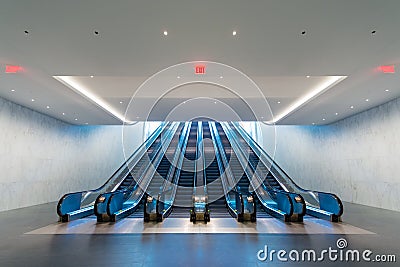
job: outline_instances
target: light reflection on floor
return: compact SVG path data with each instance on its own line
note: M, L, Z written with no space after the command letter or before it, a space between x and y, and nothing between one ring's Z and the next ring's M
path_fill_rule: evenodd
M259 218L256 223L246 222L242 224L231 218L215 218L206 224L201 222L194 224L187 219L179 218L167 218L161 223L152 222L144 223L143 219L135 218L127 218L116 223L97 223L95 218L87 218L65 223L56 223L37 229L25 234L142 234L165 233L239 233L262 234L373 234L375 233L344 223L335 223L315 218L309 218L302 223L285 223L274 218Z

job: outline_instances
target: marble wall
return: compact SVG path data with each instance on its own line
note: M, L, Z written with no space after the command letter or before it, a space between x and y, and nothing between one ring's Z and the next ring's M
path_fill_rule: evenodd
M276 126L276 144L269 137L273 131L270 127L261 124L262 136L259 140L271 154L276 145L275 157L277 161L299 185L306 188L337 193L343 200L366 205L400 211L400 98L388 103L330 125L322 126ZM94 188L100 186L124 161L122 146L122 126L76 126L67 124L0 98L0 211L55 201L64 193ZM143 124L139 123L128 128L124 134L130 138L124 138L128 155L142 143L144 137Z
M302 187L311 189L336 193L345 201L393 210L400 211L400 98L332 124L324 126L276 126L276 151L275 156L278 163ZM273 136L271 127L261 124L262 138L259 139L271 154L274 149L274 144L268 136Z
M122 126L77 126L64 123L60 121L0 98L0 211L29 206L58 200L64 193L96 188L104 183L124 161L124 155L122 147ZM124 141L127 155L131 153L143 142L143 122L124 129L125 136Z

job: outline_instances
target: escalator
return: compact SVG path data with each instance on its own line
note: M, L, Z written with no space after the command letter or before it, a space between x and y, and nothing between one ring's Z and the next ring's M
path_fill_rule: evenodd
M167 134L160 134L157 139L135 165L128 171L128 178L132 177L133 179L132 183L128 184L123 182L119 185L117 190L109 190L105 193L100 194L97 198L94 204L94 211L98 222L114 221L118 218L122 218L128 216L143 216L143 205L144 200L137 198L133 201L126 201L135 190L140 196L143 186L143 178L151 167L155 164L157 160L163 152L163 146L165 142L169 142L173 133L175 133L180 126L175 123L175 126L170 130L174 131ZM111 210L116 209L117 208L120 210L117 217L112 214L110 216ZM135 207L128 210L125 208L133 206ZM125 213L121 211L125 209Z
M224 132L220 124L216 122L216 126L223 146L224 152L227 158L233 177L234 182L238 191L243 193L248 194L252 191L250 187L250 182L239 161L231 146L229 141Z
M163 156L149 185L146 191L146 194L155 198L157 198L158 194L162 191L162 187L167 176L168 172L171 167L171 164L167 156L168 152L170 155L171 150L175 150L175 147L170 146ZM157 212L154 210L145 210L144 205L148 198L141 200L141 202L133 212L127 217L132 218L143 218L145 213L151 214ZM145 219L146 221L150 220L150 217ZM177 132L179 132L182 128L180 127Z
M284 191L283 187L280 185L272 175L268 168L263 164L260 162L260 158L256 155L254 151L250 149L248 149L249 157L249 162L254 168L258 168L259 169L261 173L267 173L267 174L263 182L265 186L266 185L269 185L272 189L282 191Z
M167 155L164 155L157 169L157 171L149 185L147 190L146 191L147 194L152 196L155 197L159 194L162 188L162 186L167 176L169 170L171 166L171 164L168 158L167 159ZM169 150L176 149L174 148L169 148ZM169 152L167 150L166 154Z
M248 162L256 174L261 179L262 187L266 188L269 192L285 192L291 198L293 209L298 221L302 221L303 215L308 214L320 218L329 220L334 222L338 222L343 212L343 206L340 199L335 195L331 193L322 192L307 190L300 187L287 175L265 151L261 147L258 143L253 140L247 132L237 123L225 123L225 131L232 131L235 138L242 150L249 154Z
M303 216L305 213L305 206L303 198L297 194L274 189L269 184L265 184L265 174L257 167L258 162L255 157L252 157L248 155L251 149L247 144L233 128L231 124L227 123L218 123L217 127L219 128L220 134L226 136L233 150L235 155L239 161L247 177L252 177L249 180L253 198L253 201L259 201L264 206L265 210L273 216L286 221L302 221Z
M178 162L179 152L183 145L182 141L185 142L185 137L188 125L182 123L177 131L173 140L163 156L151 181L146 191L145 207L144 212L144 221L156 221L161 222L166 215L167 217L169 213L166 213L166 208L165 203L160 203L161 201L166 202L165 197L165 187L166 181L171 182L172 178L175 174Z
M240 192L250 194L253 192L249 179L231 146L229 141L224 132L221 125L218 122L217 126L222 141L224 145L225 152L230 156L230 161L229 163L237 186L237 190ZM263 165L259 163L259 158L254 154L252 150L248 150L249 153L248 164L260 168L261 172L268 173L266 180L264 182L264 186L268 181L273 190L283 190L280 186L270 174L268 169ZM260 203L262 203L257 197L254 201L256 202L255 206L256 210L256 218L270 218L271 216L265 208L266 207ZM270 204L274 205L273 203Z
M140 174L138 175L137 184L130 186L124 190L111 193L106 206L106 212L96 213L97 217L105 218L111 221L116 221L125 217L129 216L134 213L138 213L142 208L141 206L145 203L146 204L141 213L143 217L147 220L146 214L157 214L156 209L151 207L157 207L158 196L161 194L164 183L168 174L173 168L169 160L170 156L177 150L177 146L180 146L181 134L186 124L184 123L177 123L174 131L169 133L168 136L163 136L162 141L162 146L153 152L151 152L156 154L149 163L141 168ZM95 207L104 206L104 201L100 202L96 202ZM149 202L154 203L154 205L148 205Z
M224 153L227 163L229 167L229 172L231 176L233 188L239 195L235 197L235 201L238 202L240 201L241 210L238 216L238 220L242 221L246 220L255 221L256 208L253 202L253 198L250 186L249 180L232 148L228 139L219 123L215 123L216 129L218 133L219 138L223 148L221 152Z
M95 213L95 202L101 195L125 189L136 185L136 181L134 177L143 164L155 156L157 149L161 146L162 140L161 135L171 130L173 123L162 123L154 132L122 165L101 187L93 190L69 193L61 197L57 205L57 213L59 216L61 222L66 222L84 217L89 216Z
M240 177L237 179L234 180L237 181L237 190L242 193L247 195L251 195L252 191L249 180L240 163L238 159L235 154L236 153L232 153L231 155L230 153L230 160L229 164L232 171L233 176L236 177ZM255 199L255 210L256 218L272 218L272 217L265 209L265 208L258 199ZM228 146L224 146L225 150L226 148L227 153L233 152L229 144ZM229 145L229 150L228 148Z
M109 192L124 190L128 188L128 187L132 187L136 185L136 181L133 177L138 177L138 174L143 165L148 161L154 157L155 148L159 146L160 146L161 138L161 134L147 150L146 153L135 165L127 174L127 175L115 190L115 188L109 188Z
M227 209L225 195L222 183L222 179L217 160L215 151L212 142L211 132L210 131L209 124L205 121L203 128L203 139L211 141L209 142L204 142L204 153L205 161L207 165L205 171L207 189L208 203L209 203L208 207L210 211L210 216L213 218L232 218Z
M106 207L109 205L109 201L112 196L114 192L123 192L131 190L137 186L137 179L134 179L134 177L139 177L143 175L144 167L147 164L155 157L155 153L159 150L155 149L159 145L160 147L161 138L161 134L156 140L149 148L146 153L133 168L133 169L128 172L128 175L118 187L116 190L111 190L108 193L100 195L97 199L95 203L95 213L97 217L97 222L102 222L109 221L110 217L107 213ZM143 218L144 210L144 200L141 200L138 204L136 208L127 216L130 218ZM164 168L169 168L168 161L164 155L156 171L164 172ZM156 188L156 184L160 184L161 187L162 179L153 179L149 186L153 185L152 189L155 190ZM102 198L102 201L99 199Z
M273 218L266 210L265 208L257 198L256 203L256 218L262 218L264 219L269 218Z
M240 221L273 216L288 221L302 221L305 214L338 222L343 212L343 206L339 198L334 194L308 190L299 187L249 135L238 123L195 122L173 123L162 123L156 130L99 189L66 194L60 200L57 206L57 210L60 220L64 222L96 214L98 221L113 221L128 216L137 218L150 213L158 222L168 216L174 218L192 218L193 213L198 215L203 211L205 223L209 220L209 209L213 218L234 216Z
M172 212L169 216L171 218L189 218L190 210L193 204L193 194L195 171L196 150L197 144L197 138L198 122L192 122L187 143L186 150L184 153L184 156L179 178L177 190L175 196L174 202L174 206Z

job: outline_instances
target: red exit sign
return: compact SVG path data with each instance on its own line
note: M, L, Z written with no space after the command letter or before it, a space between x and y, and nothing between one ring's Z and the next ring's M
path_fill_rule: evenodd
M383 65L379 67L379 70L383 73L395 73L395 66L393 65Z
M18 73L23 71L23 68L21 66L15 65L6 65L5 72L7 74L11 74Z
M195 68L195 74L205 74L205 69L206 69L204 65L196 65Z

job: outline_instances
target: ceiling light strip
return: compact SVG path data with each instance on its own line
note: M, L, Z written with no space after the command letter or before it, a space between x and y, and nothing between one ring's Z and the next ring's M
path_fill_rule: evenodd
M328 78L322 83L305 95L300 98L291 105L281 113L275 117L272 121L272 123L276 123L285 118L315 98L319 95L331 88L346 78L348 77L346 76L331 76Z
M120 113L112 107L106 102L102 99L94 94L89 90L83 86L72 77L68 76L53 76L54 78L70 88L80 94L92 101L100 107L109 113L113 116L125 123L129 123L130 121L125 120L125 116Z

